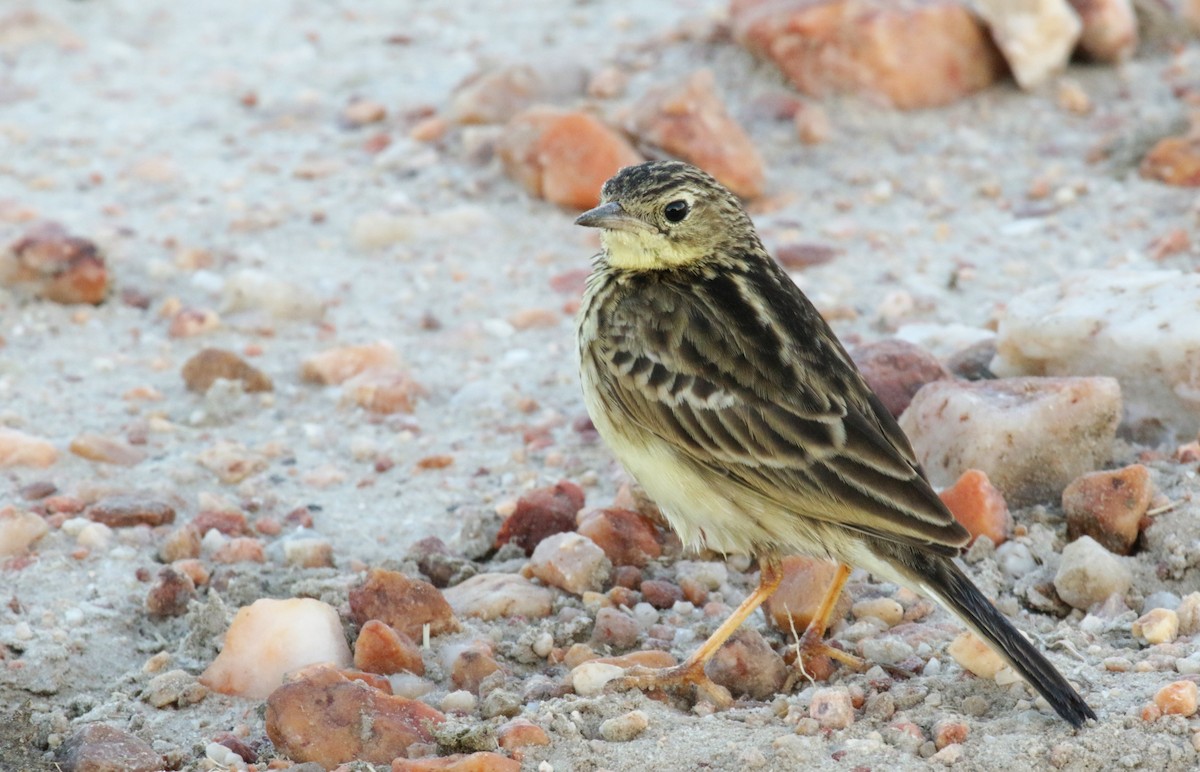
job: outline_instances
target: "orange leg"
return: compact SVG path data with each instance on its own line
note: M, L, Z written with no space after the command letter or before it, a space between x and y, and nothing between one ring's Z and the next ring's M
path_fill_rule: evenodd
M824 655L856 669L862 668L864 664L862 660L848 653L832 647L825 643L823 639L831 620L832 615L842 591L851 573L851 567L839 563L837 571L820 605L803 633L797 641L798 653L798 663L803 674L807 677L803 664L804 660L817 656Z
M781 568L776 560L763 559L759 562L761 566L759 586L737 608L727 620L682 664L669 668L655 669L636 667L627 669L624 676L611 682L614 689L659 689L691 685L704 692L719 706L727 706L733 702L728 690L711 681L705 673L705 666L726 641L741 625L779 586L783 578Z

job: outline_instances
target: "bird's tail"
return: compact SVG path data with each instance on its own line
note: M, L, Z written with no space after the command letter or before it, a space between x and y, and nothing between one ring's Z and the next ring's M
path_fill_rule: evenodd
M922 553L911 547L893 544L893 567L900 570L913 584L927 592L965 622L1014 668L1050 705L1058 715L1078 729L1088 718L1096 719L1095 713L1052 664L995 607L951 559L943 556Z

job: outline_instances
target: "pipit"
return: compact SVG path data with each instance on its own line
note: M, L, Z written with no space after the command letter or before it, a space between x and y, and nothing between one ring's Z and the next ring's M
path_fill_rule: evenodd
M623 687L648 689L695 686L720 699L723 692L703 672L709 659L781 582L781 557L800 553L836 561L840 567L818 613L799 641L803 657L823 652L844 660L853 658L822 642L832 610L853 565L935 599L986 641L1067 721L1077 727L1096 715L1052 664L991 604L953 560L970 538L930 486L903 431L871 390L824 319L767 252L737 198L709 175L687 164L667 160L624 168L602 186L602 204L578 217L576 224L601 229L602 252L595 258L579 317L578 336L583 390L588 411L601 437L659 506L686 545L755 556L760 567L760 585L681 666L657 670L631 669L621 681Z

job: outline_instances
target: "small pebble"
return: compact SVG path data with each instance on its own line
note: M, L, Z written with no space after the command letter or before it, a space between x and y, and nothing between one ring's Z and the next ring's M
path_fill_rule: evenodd
M441 710L446 713L451 713L470 714L474 712L477 702L477 698L472 692L464 690L458 690L450 692L441 699L440 706Z
M850 693L845 688L819 688L813 695L809 710L810 717L814 719L823 727L833 729L841 729L850 726L854 720L854 710Z
M635 710L623 715L608 719L601 723L599 730L601 737L610 742L627 742L639 736L649 726L649 720L647 714L640 710Z
M894 626L902 620L904 611L902 606L895 599L882 597L862 600L853 604L850 611L854 617L860 619L866 617L875 618L881 620L889 627Z
M1106 549L1089 536L1083 536L1064 547L1060 564L1054 579L1054 586L1060 598L1072 607L1084 610L1114 594L1124 594L1132 585L1132 573L1121 559Z
M575 692L581 696L595 696L602 693L608 682L623 675L624 669L614 665L589 661L579 665L571 671L569 678Z
M1200 689L1195 681L1181 680L1162 687L1154 696L1154 704L1164 715L1178 715L1186 717L1190 717L1196 713L1198 708L1198 693Z
M961 667L982 678L991 679L1005 666L1004 660L997 654L980 638L973 632L968 631L962 633L947 647L947 651Z
M1178 616L1175 611L1163 608L1154 608L1132 623L1131 632L1136 639L1151 645L1171 642L1176 638L1179 628Z

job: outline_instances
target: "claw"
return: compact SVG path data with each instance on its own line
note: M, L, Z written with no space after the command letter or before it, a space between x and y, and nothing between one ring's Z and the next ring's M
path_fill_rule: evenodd
M613 691L623 691L633 689L644 691L651 690L675 690L691 687L695 689L697 695L703 695L718 708L723 709L732 705L733 699L728 689L712 681L704 672L704 662L695 661L669 668L653 669L637 666L627 669L624 675L609 682L606 689Z

